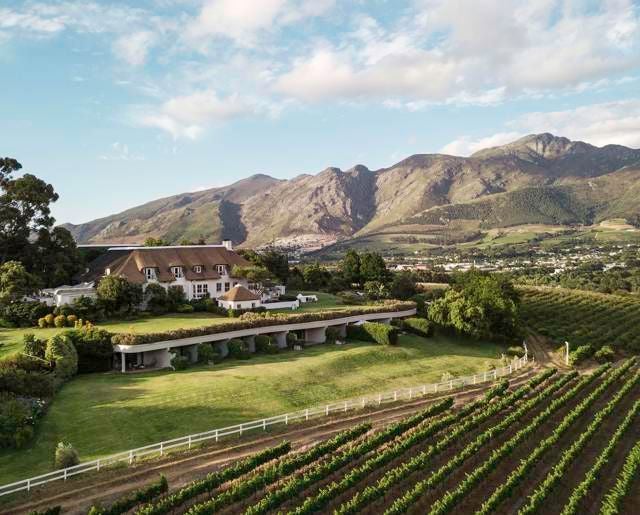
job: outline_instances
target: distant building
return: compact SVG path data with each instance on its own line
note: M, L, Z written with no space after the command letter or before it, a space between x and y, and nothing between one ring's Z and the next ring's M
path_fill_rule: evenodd
M261 296L252 292L240 284L236 285L223 295L218 298L218 305L227 309L253 309L261 306Z
M77 299L81 297L96 297L96 292L93 282L85 282L75 285L65 285L54 288L50 288L41 290L37 300L45 303L50 306L60 306L66 304L71 304Z

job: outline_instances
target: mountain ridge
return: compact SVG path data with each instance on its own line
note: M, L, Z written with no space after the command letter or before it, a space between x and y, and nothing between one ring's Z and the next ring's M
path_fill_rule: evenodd
M277 179L265 174L255 174L226 186L175 195L143 204L113 215L82 224L66 224L80 243L140 243L148 236L159 237L175 242L203 237L211 242L227 237L244 246L255 247L271 243L279 244L294 243L304 246L316 241L321 245L407 223L415 224L424 214L439 207L465 205L483 199L489 202L506 202L495 196L524 189L531 194L512 198L516 205L525 205L529 211L522 218L536 220L534 200L538 194L547 202L560 202L563 196L532 191L536 188L561 187L576 193L594 218L608 210L600 204L625 206L616 211L634 215L636 208L615 185L616 179L598 180L622 169L632 170L625 179L628 188L633 188L640 175L640 151L619 145L596 146L547 133L529 135L505 145L480 150L468 157L439 154L414 154L389 167L373 170L360 163L346 170L330 166L315 175L301 174L289 180ZM606 193L588 195L590 181ZM549 218L540 214L540 220Z

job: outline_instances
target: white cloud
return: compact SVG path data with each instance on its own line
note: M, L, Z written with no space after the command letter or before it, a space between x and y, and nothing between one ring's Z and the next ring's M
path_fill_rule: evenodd
M441 152L456 155L468 155L485 148L502 145L513 141L527 134L548 132L574 140L583 141L599 146L614 144L624 145L634 148L640 148L640 98L622 101L594 104L561 111L527 113L508 123L507 130L486 137L474 138L463 136L442 147Z
M516 132L501 132L490 136L477 139L471 139L470 137L464 136L451 142L443 147L440 151L441 153L459 156L467 156L479 150L502 145L512 142L522 136L523 134Z
M356 29L339 43L316 45L295 59L275 83L275 90L308 102L332 99L379 99L412 109L435 102L490 105L512 96L547 94L552 91L587 86L604 77L636 69L640 64L640 18L632 0L609 0L595 6L587 0L545 0L541 2L514 0L507 6L503 0L418 0L412 17L404 17L396 30L383 27L369 16L356 18Z
M222 98L214 91L200 91L192 94L171 98L158 107L139 109L134 115L134 123L137 125L157 128L169 133L175 139L197 139L210 124L225 121L245 115L255 113L264 112L267 108L256 101L233 94Z
M149 51L156 39L154 33L149 31L140 31L128 34L122 36L116 40L113 46L113 50L117 57L132 66L139 66L145 63Z
M187 29L188 38L195 40L206 39L213 36L223 36L231 39L243 46L250 46L255 45L260 32L275 30L279 26L294 23L306 18L321 16L333 7L335 0L259 0L206 0L198 16Z

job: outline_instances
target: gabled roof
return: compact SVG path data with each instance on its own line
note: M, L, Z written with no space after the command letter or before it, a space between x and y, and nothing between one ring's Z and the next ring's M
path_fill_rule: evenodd
M234 302L243 301L249 301L260 300L259 296L253 293L243 286L241 285L236 285L226 293L222 296L218 298L221 300Z
M189 280L199 280L220 279L219 275L215 268L216 265L227 265L230 271L233 266L247 266L251 264L234 251L228 249L223 246L213 245L207 246L146 247L110 250L90 265L91 272L81 279L97 279L105 274L108 268L111 275L123 276L132 283L144 283L146 279L143 272L144 268L156 268L158 281L169 282L175 280L170 267L182 266L185 277ZM198 273L194 271L194 266L202 266L202 271Z

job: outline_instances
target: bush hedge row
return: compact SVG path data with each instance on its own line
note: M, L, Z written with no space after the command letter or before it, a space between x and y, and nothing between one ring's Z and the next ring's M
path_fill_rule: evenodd
M241 315L240 320L231 320L227 323L220 323L215 325L196 328L177 329L163 332L138 334L134 333L121 333L112 336L112 343L116 345L135 345L151 343L155 342L216 334L224 332L265 327L284 324L292 324L328 320L365 314L410 310L417 306L412 302L384 301L376 305L342 309L323 312L316 312L289 314L264 312L260 313L251 312Z
M398 329L393 326L385 324L373 322L366 322L360 325L351 325L347 326L347 337L353 339L364 341L368 341L384 345L396 345L398 340Z

